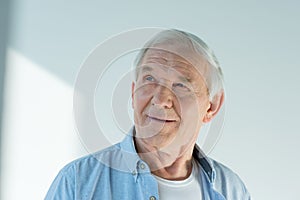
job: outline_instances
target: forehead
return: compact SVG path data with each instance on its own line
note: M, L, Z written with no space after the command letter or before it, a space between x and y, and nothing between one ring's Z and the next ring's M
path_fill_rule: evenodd
M197 67L181 56L177 54L169 52L169 51L158 49L149 49L145 54L140 63L138 67L140 69L137 71L151 71L156 68L164 69L165 70L172 69L172 71L175 71L182 75L187 79L196 79L200 77L202 77L200 72Z

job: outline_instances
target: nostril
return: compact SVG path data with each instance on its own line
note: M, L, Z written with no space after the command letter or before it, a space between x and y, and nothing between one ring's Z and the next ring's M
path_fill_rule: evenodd
M170 96L164 95L155 95L152 99L151 104L154 105L158 105L162 107L168 107L166 108L172 107L173 104L172 99Z

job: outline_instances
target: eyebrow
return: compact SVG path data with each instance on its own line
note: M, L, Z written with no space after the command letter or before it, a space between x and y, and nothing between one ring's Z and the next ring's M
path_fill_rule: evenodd
M173 69L177 71L179 74L183 74L183 75L183 76L178 76L179 79L184 82L189 82L189 84L192 80L191 73L191 71L186 69L183 71L180 70L183 68L179 67L178 66L178 70L176 70L177 66L174 66ZM184 74L186 74L186 75L185 77Z
M142 73L149 72L153 71L153 67L147 66L149 65L144 65L143 67L142 65L138 71ZM184 77L186 76L177 76L180 81L187 83L191 83L192 79L190 76ZM177 72L180 73L182 72Z
M183 82L191 83L191 78L190 77L178 76L179 80Z
M153 71L153 68L149 66L145 65L143 66L141 66L138 71L144 72L148 72Z

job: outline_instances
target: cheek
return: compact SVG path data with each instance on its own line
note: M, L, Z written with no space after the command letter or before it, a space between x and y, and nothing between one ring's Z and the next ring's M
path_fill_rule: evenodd
M189 97L188 98L180 99L178 108L179 107L182 113L182 117L188 119L188 120L192 119L197 121L202 119L205 114L206 114L207 108L207 101L205 98Z
M134 96L133 94L134 99L133 103L134 107L132 108L136 111L134 112L140 112L144 110L144 109L150 101L153 95L153 88L149 86L144 86L137 88L134 92Z

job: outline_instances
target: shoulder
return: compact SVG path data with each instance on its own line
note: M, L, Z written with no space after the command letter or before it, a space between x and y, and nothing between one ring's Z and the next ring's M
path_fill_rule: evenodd
M119 143L114 145L113 145L97 152L88 154L88 155L81 157L69 163L63 167L60 171L60 173L64 175L69 176L75 172L78 174L78 173L95 169L104 168L111 165L112 161L118 159L116 158L121 157L120 145Z
M214 188L224 196L228 198L225 199L250 199L250 196L248 191L245 185L241 179L238 174L237 174L228 167L210 158L208 158L209 162L210 162L212 167L214 170Z
M88 194L92 191L90 191L94 184L96 184L98 179L101 178L104 185L104 180L109 181L109 177L111 168L109 167L111 159L116 158L120 155L119 144L116 144L100 151L88 155L75 160L71 162L62 168L52 183L49 189L45 199L74 199L76 195ZM77 194L77 191L80 191L80 194Z

